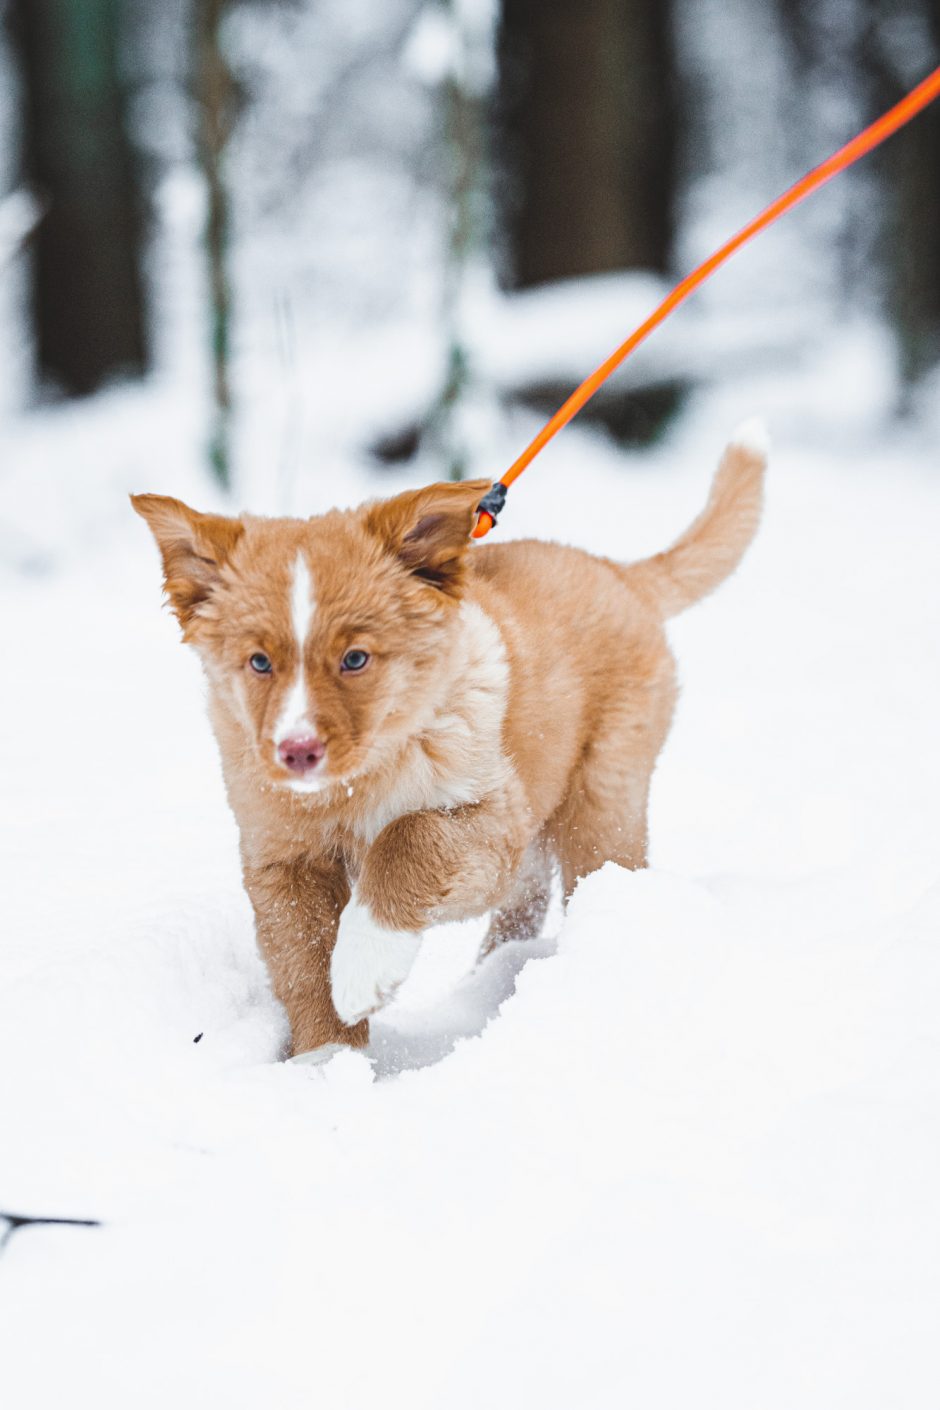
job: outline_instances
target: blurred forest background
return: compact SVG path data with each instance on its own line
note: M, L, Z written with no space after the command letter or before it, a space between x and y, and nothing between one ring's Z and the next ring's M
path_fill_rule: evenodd
M168 456L192 452L219 483L283 509L301 505L311 475L341 476L343 464L406 465L417 475L499 474L507 416L522 434L628 333L675 277L940 63L940 0L4 0L0 66L0 413L9 436L0 470L39 453L22 429L56 419L73 431L90 405L97 439L165 436ZM940 107L762 238L628 365L589 413L619 447L652 444L700 388L758 366L782 376L834 338L875 339L891 395L881 396L885 417L905 414L936 387L940 345ZM868 373L848 371L838 395L870 401Z

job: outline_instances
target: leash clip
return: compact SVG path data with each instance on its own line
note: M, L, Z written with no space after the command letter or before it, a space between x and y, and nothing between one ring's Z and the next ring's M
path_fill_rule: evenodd
M491 522L488 528L495 526L499 515L505 505L508 493L508 486L501 481L496 481L488 492L481 500L477 508L477 514L481 516L484 514L488 516Z

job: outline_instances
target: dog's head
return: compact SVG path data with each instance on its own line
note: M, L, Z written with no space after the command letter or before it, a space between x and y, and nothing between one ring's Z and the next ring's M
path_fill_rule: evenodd
M165 592L187 640L199 651L218 702L240 730L251 757L269 782L311 793L364 773L418 729L446 686L448 663L455 643L471 528L488 480L435 485L346 512L335 511L310 520L225 517L199 513L176 499L152 495L132 495L133 508L149 523L163 559Z

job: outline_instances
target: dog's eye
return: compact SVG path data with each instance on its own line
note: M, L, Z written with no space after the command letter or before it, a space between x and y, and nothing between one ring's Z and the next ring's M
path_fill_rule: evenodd
M350 649L344 656L341 663L341 669L345 672L349 672L354 673L362 670L370 660L369 653L361 649Z
M272 663L269 657L263 653L257 652L252 655L249 659L249 664L253 671L258 674L270 674L272 670Z

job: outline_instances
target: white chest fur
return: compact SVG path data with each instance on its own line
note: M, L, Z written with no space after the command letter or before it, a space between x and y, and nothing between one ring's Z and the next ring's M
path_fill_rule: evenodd
M509 668L505 648L495 623L474 603L462 603L461 620L456 658L447 695L425 725L401 750L373 809L360 816L354 831L369 844L392 820L413 812L448 808L479 801L503 785L509 768L502 746L502 729L508 693Z

